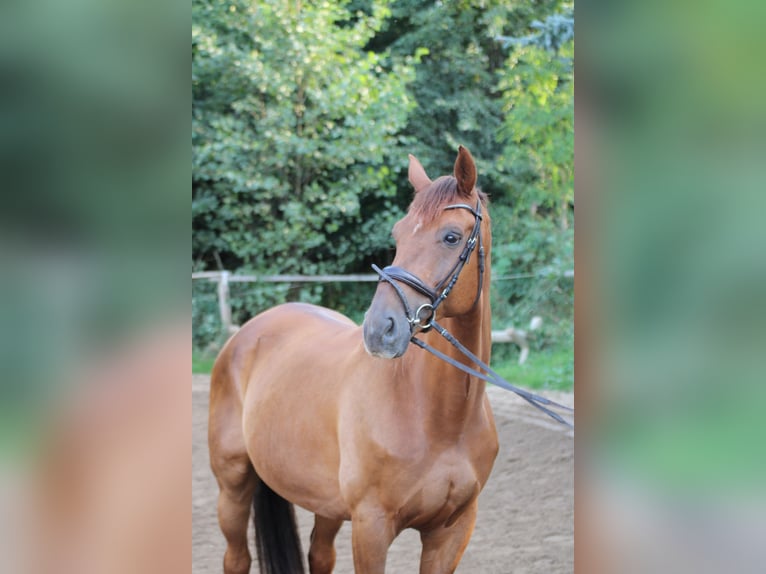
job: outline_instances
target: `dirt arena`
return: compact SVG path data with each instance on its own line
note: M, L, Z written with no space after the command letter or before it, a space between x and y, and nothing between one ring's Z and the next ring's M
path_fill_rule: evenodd
M573 432L556 423L511 393L491 386L488 391L493 408L500 440L500 450L491 476L479 499L479 513L474 533L458 569L462 573L491 574L560 574L573 572L574 534L574 507ZM206 424L207 420L209 376L195 375L192 380L193 406L193 448L192 452L193 574L220 574L225 544L217 523L216 512L217 487L208 463ZM407 529L396 539L388 554L387 571L394 574L418 572L420 545L418 533ZM354 574L350 540L350 523L345 523L336 540L337 555L336 574ZM297 512L304 550L308 550L308 539L313 521L312 515L298 508ZM543 394L563 404L573 406L573 394L548 392ZM255 562L251 572L258 572Z

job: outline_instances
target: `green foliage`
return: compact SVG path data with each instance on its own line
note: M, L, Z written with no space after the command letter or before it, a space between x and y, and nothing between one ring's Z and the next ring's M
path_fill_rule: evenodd
M389 231L412 197L406 179L407 153L418 155L431 176L450 173L459 143L470 148L477 161L482 189L491 195L494 233L493 276L533 276L493 281L493 313L496 326L527 327L532 316L543 316L543 329L535 334L533 344L540 348L568 341L572 334L573 284L560 272L572 269L573 175L573 54L571 3L553 0L511 5L501 0L460 0L437 3L418 0L281 1L193 0L192 63L193 269L223 269L257 273L344 273L369 271L369 263L389 263L393 246ZM360 322L375 284L235 284L230 285L233 321L240 324L261 310L287 300L309 301L335 308ZM213 348L222 342L214 284L195 284L193 310L195 348Z
M494 72L504 59L500 44L493 39L491 29L509 11L498 0L433 3L420 0L399 0L392 5L393 18L388 22L388 28L376 39L379 45L389 45L393 53L404 55L420 51L425 53L416 69L416 77L410 88L420 110L410 117L405 130L411 141L411 152L421 159L429 174L451 173L458 144L467 146L479 163L480 183L485 191L492 191L492 161L495 155L495 134L502 121L500 102L494 94Z
M224 4L210 0L195 0L193 7L193 136L193 249L196 266L288 273L312 273L351 270L362 260L388 245L389 226L398 213L392 200L396 192L390 165L403 165L405 156L398 135L413 104L405 86L413 78L412 59L394 59L361 49L379 27L387 12L386 2L375 2L370 14L352 15L338 2L289 3L273 0L250 5L244 2Z
M493 228L492 270L493 274L492 297L493 323L498 330L511 326L527 329L532 318L539 315L543 320L543 325L531 341L533 347L539 349L546 345L573 337L573 325L572 321L574 306L573 277L566 276L564 272L574 270L574 234L572 228L562 230L551 220L541 217L530 217L527 213L514 211L506 206L496 205L492 209Z
M223 344L225 335L222 331L218 306L216 283L205 281L192 281L192 344L195 349L209 350L218 348Z
M564 4L559 0L544 0L531 4L510 5L505 0L462 0L433 3L423 0L396 0L391 7L392 16L370 43L374 49L390 49L394 54L407 55L420 51L425 54L416 68L416 77L410 88L420 110L410 116L405 132L411 141L411 152L420 157L429 173L450 173L454 160L455 149L461 144L467 146L478 161L481 189L506 202L508 193L507 178L503 177L503 158L498 147L498 135L503 125L505 115L503 89L498 83L498 75L505 67L508 54L506 38L526 34L537 25L537 21L560 9Z
M501 179L508 188L514 190L516 207L557 219L561 228L569 227L571 216L570 209L574 201L574 111L573 40L568 40L555 51L527 42L514 47L505 67L500 73L498 87L502 93L505 120L497 136L504 147L499 159Z
M563 5L563 13L557 13L547 16L544 21L535 20L529 26L537 31L522 37L498 36L499 40L506 46L513 45L524 46L533 45L552 52L557 52L561 46L574 39L574 19L573 6Z
M502 144L495 174L502 190L493 195L493 227L494 231L493 272L496 278L510 277L496 281L493 287L493 316L499 327L508 324L525 329L533 316L542 316L543 326L532 342L539 348L557 341L571 340L573 333L573 278L563 274L574 269L573 232L572 228L574 197L574 118L572 12L563 4L563 14L553 14L543 22L535 21L529 27L537 32L517 38L504 37L511 50L504 67L499 70L497 87L502 99L503 122L497 131L497 141Z

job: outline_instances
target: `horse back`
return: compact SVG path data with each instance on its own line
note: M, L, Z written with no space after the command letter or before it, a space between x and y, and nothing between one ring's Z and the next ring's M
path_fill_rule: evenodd
M243 398L249 383L249 379L257 361L264 359L271 361L282 355L291 357L291 362L299 361L319 346L329 336L348 335L350 330L358 328L355 323L341 313L319 306L303 303L287 303L272 308L257 315L244 324L227 342L217 358L211 374L211 386L216 387L225 387Z

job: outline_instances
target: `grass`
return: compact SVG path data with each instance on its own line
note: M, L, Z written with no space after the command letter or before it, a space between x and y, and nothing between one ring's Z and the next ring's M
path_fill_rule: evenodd
M195 350L192 355L192 374L209 374L211 371L215 360L215 356L209 356Z
M508 352L496 353L500 356L492 362L492 367L504 378L512 384L533 389L572 391L574 379L573 350L572 345L564 345L539 351L531 350L526 362L522 365L518 365L518 352Z

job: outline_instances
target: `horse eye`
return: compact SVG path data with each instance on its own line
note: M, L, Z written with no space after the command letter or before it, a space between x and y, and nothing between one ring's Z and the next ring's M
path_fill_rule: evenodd
M444 242L451 246L455 246L456 245L460 242L461 238L460 236L452 232L448 232L444 237Z

